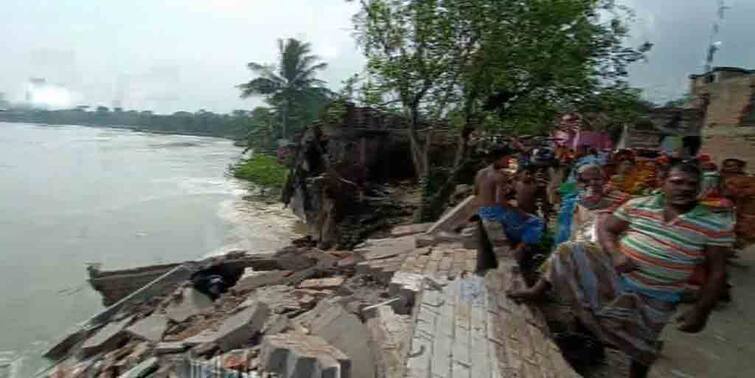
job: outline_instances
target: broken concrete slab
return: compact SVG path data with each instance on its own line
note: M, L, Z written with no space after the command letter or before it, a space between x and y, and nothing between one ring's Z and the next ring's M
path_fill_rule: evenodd
M59 360L69 353L71 349L78 343L82 341L86 337L86 332L84 328L78 328L77 330L67 335L62 339L60 341L56 342L54 346L44 353L43 357L44 357L52 361L56 361Z
M415 239L415 247L418 248L430 247L435 245L438 243L437 242L434 236L429 234L420 234L422 235L417 235Z
M396 238L378 239L369 239L365 242L364 246L358 249L355 249L355 252L362 256L367 261L378 260L406 254L410 252L414 249L414 236L410 235Z
M261 332L264 334L276 334L285 332L287 329L291 327L291 320L285 315L273 314L265 323Z
M215 331L210 329L205 329L199 333L185 339L180 342L186 346L190 347L202 344L211 343L216 339L217 335Z
M179 341L177 342L162 342L158 343L155 347L155 352L157 355L170 354L180 353L188 349L188 345L183 342Z
M127 338L127 336L124 332L124 329L129 325L132 320L132 317L128 317L122 320L108 323L85 341L81 348L85 355L90 356L96 354L118 347L119 344Z
M463 229L461 233L462 237L462 246L467 249L471 249L473 250L479 248L479 235L476 226L471 226Z
M252 269L247 268L242 276L231 290L237 293L250 291L263 286L276 285L283 283L291 273L291 271L285 270L259 271L255 271Z
M272 313L280 314L292 311L298 311L300 307L299 301L290 286L282 285L277 285L259 288L248 295L246 300L239 305L239 308L249 307L259 303L265 303Z
M394 274L389 284L389 295L400 297L400 303L397 303L394 308L400 313L404 314L408 313L415 302L416 296L422 289L425 276L421 274L404 272L399 271Z
M270 311L268 307L265 303L257 303L255 305L245 308L233 315L223 321L215 332L214 342L224 351L228 351L243 346L262 329L270 315Z
M430 222L431 223L423 223L403 225L397 226L392 229L390 233L392 237L398 237L423 233L427 232L434 223Z
M337 277L332 277L316 279L309 279L302 282L299 286L299 288L304 289L331 289L336 288L342 285L345 281L345 277L341 276L335 276Z
M319 337L296 334L267 335L263 339L260 357L260 368L263 372L276 374L283 378L341 378L362 377L352 373L352 363L346 354Z
M432 234L420 234L415 237L415 245L417 248L430 247L435 246L441 244L451 244L455 243L461 245L468 239L466 236L460 233L445 231L439 231Z
M444 215L427 230L427 234L433 234L442 231L450 232L463 225L476 213L479 207L475 199L475 196L469 196L446 214Z
M155 342L160 341L168 326L168 319L166 315L154 313L153 314L136 322L125 330L139 339Z
M179 296L175 299L165 308L165 312L168 318L178 323L184 322L191 317L199 314L208 309L213 308L213 302L209 297L194 289L194 288L189 287L187 288L182 288Z
M411 316L407 315L397 315L389 305L381 305L370 311L374 314L366 323L371 336L377 346L374 350L378 377L403 377L406 358L411 339Z
M339 260L335 265L339 268L349 268L353 267L357 264L363 260L358 256L356 255L352 255L343 258Z
M156 357L152 357L140 363L125 373L120 375L119 378L144 378L149 376L158 369L158 360Z
M374 377L376 370L373 351L374 346L369 336L369 332L366 327L355 314L349 312L335 299L323 300L311 311L298 318L304 328L309 330L311 334L321 337L330 344L344 352L352 362L352 374L356 377Z

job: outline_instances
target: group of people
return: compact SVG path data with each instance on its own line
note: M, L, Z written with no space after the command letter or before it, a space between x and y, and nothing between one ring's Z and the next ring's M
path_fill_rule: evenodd
M670 321L681 301L692 301L694 305L677 319L680 331L695 333L702 330L726 286L726 264L736 240L735 227L741 202L732 183L739 177L749 177L744 172L744 162L734 159L725 160L720 171L707 158L686 160L665 158L637 161L625 151L597 159L597 155L573 163L568 179L560 185L559 210L554 229L549 233L549 219L535 209L533 196L536 186L534 168L520 164L515 173L506 172L515 151L502 147L492 151L492 163L477 174L475 185L483 236L482 247L493 251L493 258L481 252L477 269L494 268L496 256L511 252L530 286L507 293L514 300L531 301L542 299L550 292L570 304L580 325L604 344L620 349L631 359L630 377L645 377L660 350L659 334ZM630 172L636 166L653 167L653 172L639 174ZM625 193L626 189L643 187L639 192ZM548 256L543 262L532 257L538 255Z

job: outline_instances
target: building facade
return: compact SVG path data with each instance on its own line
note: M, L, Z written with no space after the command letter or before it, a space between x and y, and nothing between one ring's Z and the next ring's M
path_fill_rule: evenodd
M737 158L748 162L748 171L755 169L755 70L731 67L717 67L709 72L697 75L690 75L690 92L694 100L705 109L704 127L702 131L703 141L702 152L710 154L719 162L727 158Z

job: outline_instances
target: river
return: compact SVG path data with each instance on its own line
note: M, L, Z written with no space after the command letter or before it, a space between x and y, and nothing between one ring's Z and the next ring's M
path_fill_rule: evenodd
M289 242L295 234L295 219L280 206L251 203L241 199L247 193L245 184L227 176L227 167L239 158L242 151L227 140L202 137L148 134L116 129L0 123L0 310L0 361L17 361L12 365L18 376L29 376L43 364L38 354L68 329L101 309L100 298L86 283L86 263L100 263L105 270L198 258L225 250L242 248L253 251L271 251ZM10 366L0 367L0 377L9 374Z

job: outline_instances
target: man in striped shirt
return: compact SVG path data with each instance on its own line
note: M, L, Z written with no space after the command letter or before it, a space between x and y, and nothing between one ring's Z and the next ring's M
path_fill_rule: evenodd
M630 377L645 377L659 350L658 336L673 315L681 297L690 287L690 278L696 269L706 267L707 275L694 307L680 318L679 330L692 333L701 331L725 284L725 260L734 239L732 218L714 212L698 203L701 175L699 167L690 163L675 163L663 175L663 187L658 195L630 200L599 222L597 238L600 248L594 243L577 240L565 242L551 255L544 267L542 278L536 285L528 289L508 293L513 299L530 300L550 289L556 292L558 298L569 302L580 323L605 343L617 347L627 354L631 360Z
M600 241L604 251L612 257L621 292L635 295L635 304L646 318L645 324L635 324L637 333L645 333L651 337L657 337L676 307L683 294L691 289L688 283L694 271L705 265L708 271L707 279L700 290L697 302L690 311L682 315L679 330L694 333L701 331L725 284L725 260L734 241L733 225L730 217L714 213L708 208L699 204L697 199L701 182L701 172L698 166L692 163L674 163L664 175L661 193L654 196L639 198L628 202L621 207L605 222L600 230ZM621 333L630 330L626 308L617 306L605 310L601 315L606 326L612 324L625 329L607 333L617 342L621 344ZM644 377L654 356L629 345L633 376Z

